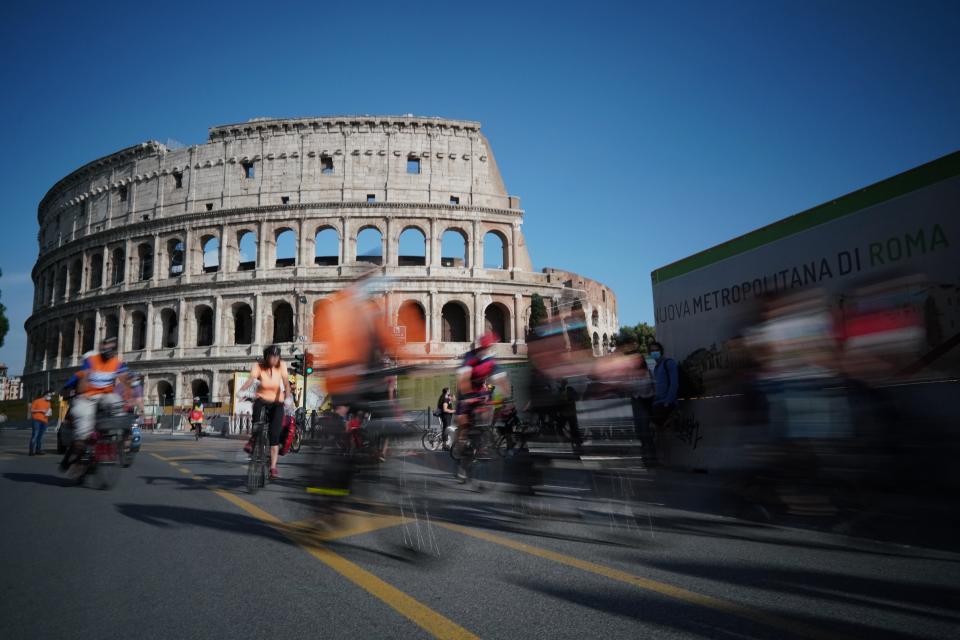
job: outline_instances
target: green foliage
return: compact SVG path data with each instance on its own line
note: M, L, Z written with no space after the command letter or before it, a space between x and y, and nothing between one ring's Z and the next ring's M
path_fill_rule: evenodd
M538 294L534 293L531 298L531 308L529 326L532 329L543 323L548 317L546 306L542 297Z
M636 344L638 348L641 352L646 352L650 343L655 340L655 328L644 322L642 322L634 326L625 325L621 327L618 336L618 345L631 345Z

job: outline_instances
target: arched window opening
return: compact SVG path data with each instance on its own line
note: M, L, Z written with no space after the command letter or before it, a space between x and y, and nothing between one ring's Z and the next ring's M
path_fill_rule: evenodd
M178 320L176 312L172 309L162 309L160 316L161 320L161 348L175 348L178 344Z
M91 289L97 289L101 287L103 283L103 262L104 258L102 253L98 253L91 256L90 262L89 285Z
M124 283L125 273L125 252L123 248L116 248L112 254L112 271L111 284L116 285Z
M116 315L111 314L106 316L104 323L104 329L103 338L118 338L119 330L119 321Z
M598 334L594 332L592 342L593 351L594 355L599 355L600 347L600 338Z
M379 265L383 265L382 234L378 229L371 227L363 228L358 234L357 239L357 262L360 262Z
M491 269L506 269L508 264L508 259L506 249L507 243L502 235L497 232L492 231L485 234L484 239L484 268Z
M81 288L82 278L82 263L79 259L75 259L71 264L69 278L69 289L72 295L79 294Z
M296 265L296 235L291 229L284 229L279 232L276 237L276 255L275 266L278 268L292 267Z
M87 317L82 320L81 325L81 353L86 353L94 350L96 342L95 329L95 321L93 317Z
M426 266L426 236L421 230L415 227L408 227L401 234L399 238L398 261L398 266Z
M250 305L239 303L233 307L234 331L234 344L241 345L248 345L253 343L253 314Z
M67 289L67 268L65 264L58 269L56 283L57 281L56 295L57 299L62 299L65 297Z
M237 271L249 271L256 269L257 259L257 237L255 233L251 231L241 231L238 237L238 262Z
M205 237L202 241L203 263L203 273L214 273L218 271L220 266L220 239L211 235L210 237Z
M141 243L138 247L138 280L143 281L150 280L153 275L153 253L151 245L146 243Z
M62 366L67 366L69 365L73 355L74 343L74 330L72 326L64 326L62 332L60 346L60 357Z
M339 264L339 251L340 239L337 231L330 227L319 229L315 237L315 256L314 261L316 265L327 266L335 266Z
M596 309L592 311L591 318L591 322L592 326L597 327L599 326L599 313Z
M136 351L144 350L146 347L146 334L147 322L146 315L140 311L134 311L131 317L131 350Z
M406 343L422 343L426 342L426 322L424 309L418 302L412 301L406 301L400 307L398 313L398 325L403 328Z
M201 347L212 346L214 338L213 333L213 312L211 308L205 305L200 305L195 309L196 327L196 346Z
M198 401L203 404L207 404L211 402L209 387L206 381L201 379L196 379L191 382L192 401Z
M461 231L452 229L448 229L441 235L441 265L445 267L468 267L467 254L467 239L466 234Z
M442 325L442 340L445 342L469 342L468 321L467 312L463 306L456 302L449 302L442 307L441 315Z
M494 333L497 337L499 342L510 342L509 325L509 312L501 303L492 303L486 308L484 316L485 324L485 331Z
M166 381L158 381L156 387L156 398L158 403L162 406L170 406L174 404L174 390L172 385Z
M274 302L273 309L273 343L285 343L292 342L294 338L294 317L293 310L290 304L284 301Z
M168 263L168 273L169 277L179 277L183 272L184 267L185 247L183 241L177 238L168 241L167 245Z
M601 355L605 355L609 353L610 344L608 335L604 334L601 341L602 347L602 351Z

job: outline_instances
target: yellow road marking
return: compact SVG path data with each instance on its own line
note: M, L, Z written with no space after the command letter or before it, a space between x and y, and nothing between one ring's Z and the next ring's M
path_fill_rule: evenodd
M383 602L422 628L434 637L455 640L466 640L479 639L475 635L446 617L424 605L412 597L348 560L317 543L316 539L283 524L279 519L241 497L221 489L210 489L215 493L256 518L269 524L292 540L309 554Z
M320 532L305 530L311 521L303 521L287 524L254 504L226 490L207 487L211 491L259 520L269 524L289 538L309 554L383 602L436 638L455 640L479 640L479 637L400 590L348 560L322 546L319 542L365 533L401 524L404 518L396 516L356 517L359 521L350 526L332 531ZM151 454L177 468L177 462L168 461L156 454Z
M286 526L315 540L322 541L329 541L367 533L403 524L406 520L399 516L393 516L379 515L375 516L363 515L353 512L347 514L335 529L328 529L324 531L316 530L318 526L328 526L322 520L312 519L286 523Z
M750 620L801 637L832 640L844 637L819 628L772 614L727 600L710 596L658 581L638 576L612 568L527 544L505 537L451 523L436 521L438 525L457 532L551 561L588 572L686 602Z
M184 461L204 459L212 459L216 457L211 454L197 454L195 455L187 455L181 456L169 457L163 458L167 461Z
M192 474L192 470L191 472L189 469L181 467L178 467L178 469L181 473L188 474Z

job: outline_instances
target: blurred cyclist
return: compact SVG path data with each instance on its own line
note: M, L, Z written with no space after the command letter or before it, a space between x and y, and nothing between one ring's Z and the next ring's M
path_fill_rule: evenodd
M492 350L493 345L497 343L498 337L491 331L481 336L476 347L466 354L460 367L457 372L459 395L457 410L458 440L463 441L467 439L467 434L476 424L478 410L488 405L491 400L491 385L496 386L504 397L509 397L510 382L505 373L499 368ZM467 477L466 465L471 461L461 458L457 473L458 480L466 481Z
M127 378L127 368L117 354L117 338L109 337L102 341L99 352L87 358L76 375L78 394L70 405L74 429L74 451L81 451L84 443L94 430L98 408L103 408L115 414L121 408L121 399L115 392L116 385L121 383L125 397L129 397L130 387Z

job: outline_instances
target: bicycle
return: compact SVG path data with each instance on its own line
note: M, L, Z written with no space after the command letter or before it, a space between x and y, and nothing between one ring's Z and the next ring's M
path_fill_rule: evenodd
M111 425L105 428L99 427L93 432L84 445L84 449L79 455L78 459L66 466L80 465L80 471L76 478L77 485L83 484L87 476L96 476L100 481L100 488L106 490L116 485L122 468L127 466L125 448L123 443L124 433L123 425Z
M305 426L306 418L306 414L304 409L298 408L295 415L295 429L294 438L291 444L290 452L298 453L306 436L306 430Z
M265 486L269 461L269 454L268 429L265 417L265 409L261 408L257 421L253 423L252 428L254 439L247 470L246 486L249 493L253 494Z

